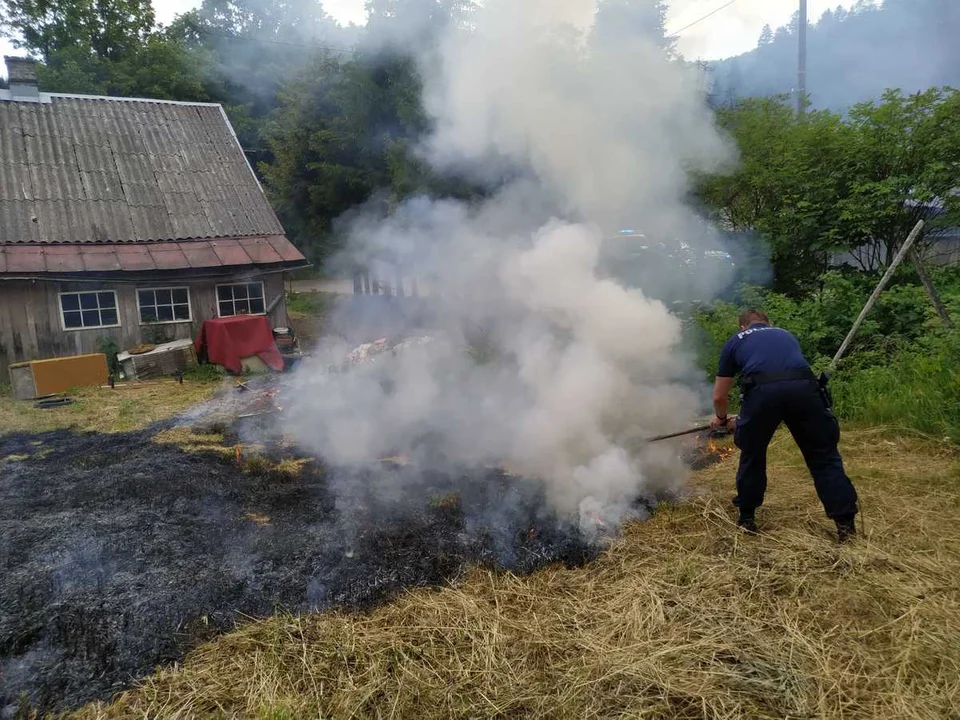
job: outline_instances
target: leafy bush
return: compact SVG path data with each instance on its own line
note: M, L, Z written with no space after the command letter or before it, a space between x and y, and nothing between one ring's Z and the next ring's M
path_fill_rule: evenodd
M195 382L215 382L224 379L227 375L226 370L218 365L208 363L201 365L195 365L187 368L184 372L184 379Z
M109 372L115 375L119 374L119 362L117 358L120 348L114 339L105 336L97 338L96 344L98 352L106 355Z

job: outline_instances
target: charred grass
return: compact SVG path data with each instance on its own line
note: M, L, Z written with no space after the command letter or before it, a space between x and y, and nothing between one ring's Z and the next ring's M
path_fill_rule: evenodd
M192 429L168 422L129 434L67 431L0 434L0 717L40 715L111 697L160 667L177 661L199 644L255 618L333 608L370 610L411 588L448 584L478 566L528 573L555 562L584 563L597 553L566 521L547 512L541 487L493 470L430 474L405 465L331 470L315 459L299 457L279 440L260 445L240 444L236 429L213 423Z
M650 522L630 526L610 550L585 567L552 566L528 577L479 569L447 588L414 590L373 611L281 616L250 624L197 648L179 665L163 670L109 704L90 705L72 717L84 720L137 717L525 718L955 718L960 716L960 459L954 446L890 435L880 429L848 432L842 449L863 504L861 536L854 545L839 547L818 504L801 459L788 436L778 435L771 448L769 501L760 514L760 537L738 535L729 501L736 457L694 475L695 493L688 501L660 509Z

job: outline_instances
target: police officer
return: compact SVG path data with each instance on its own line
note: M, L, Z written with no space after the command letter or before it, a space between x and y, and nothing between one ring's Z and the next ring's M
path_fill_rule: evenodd
M726 343L721 353L713 397L716 414L711 426L716 429L733 427L735 444L742 450L736 481L738 494L733 503L739 508L739 526L749 533L756 533L755 510L762 505L767 484L766 463L768 445L781 422L785 422L801 451L814 481L816 490L828 516L836 522L840 543L855 535L855 516L858 512L856 491L845 471L837 445L840 437L839 425L831 410L825 383L817 379L803 355L797 339L788 331L771 326L766 313L748 309L739 318L740 331ZM728 397L738 373L743 397L741 412L738 418L728 418Z

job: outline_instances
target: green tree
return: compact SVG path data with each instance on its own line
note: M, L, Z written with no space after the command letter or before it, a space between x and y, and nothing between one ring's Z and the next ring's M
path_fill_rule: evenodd
M736 230L752 230L761 233L770 243L775 285L780 291L795 295L815 285L838 251L859 251L866 269L885 266L917 220L927 218L933 228L958 224L960 170L960 95L954 90L933 90L908 98L890 91L881 103L856 106L847 118L828 112L813 112L798 120L787 97L743 100L717 111L718 121L738 144L742 160L735 172L701 179L699 197L713 209L721 223ZM927 244L936 238L935 231L924 239Z
M91 53L100 59L117 60L136 50L154 28L155 18L151 0L3 0L0 10L0 22L5 28L5 34L18 47L38 55L47 63L59 51L77 49Z
M826 268L832 253L847 247L845 238L840 232L840 212L833 201L848 192L849 173L846 169L849 129L838 116L824 112L810 113L804 122L799 122L786 98L741 100L718 110L718 121L737 141L742 161L734 173L706 178L700 184L701 199L716 212L721 223L737 231L757 231L770 242L775 286L783 292L798 292L815 282Z
M945 228L960 225L960 198L957 193L960 183L960 92L950 89L931 89L925 92L906 97L894 89L885 93L881 101L855 105L850 112L848 122L855 132L856 144L852 153L852 172L854 176L849 195L838 199L844 225L851 236L863 239L865 247L858 255L866 269L890 264L899 246L919 219L925 220L928 226L919 247L923 250L936 240Z
M260 166L270 195L287 228L319 260L336 247L331 234L334 219L349 209L367 201L377 189L393 187L395 195L407 195L420 185L418 171L407 164L408 144L422 133L426 124L419 103L419 81L409 59L375 59L364 57L343 64L335 58L323 55L316 57L282 95L280 109L264 132L275 161Z
M771 44L774 40L773 28L767 23L762 29L758 42L758 47Z

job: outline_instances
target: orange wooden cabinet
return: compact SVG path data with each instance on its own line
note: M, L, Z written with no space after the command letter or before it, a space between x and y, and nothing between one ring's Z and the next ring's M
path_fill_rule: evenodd
M108 380L108 371L106 354L90 354L19 363L10 367L11 379L13 383L15 396L19 399L29 399L61 393L76 387L104 385Z

